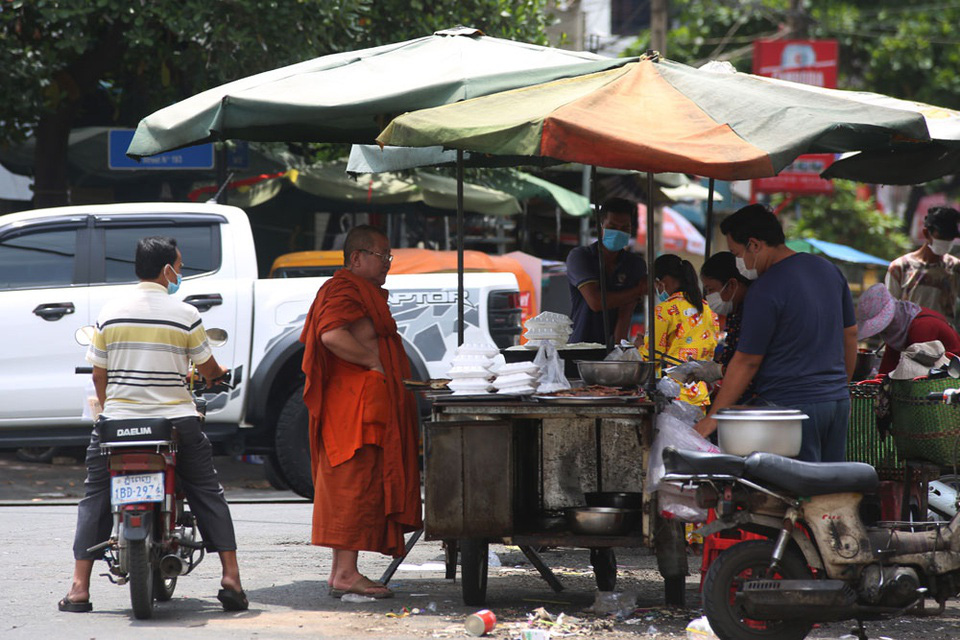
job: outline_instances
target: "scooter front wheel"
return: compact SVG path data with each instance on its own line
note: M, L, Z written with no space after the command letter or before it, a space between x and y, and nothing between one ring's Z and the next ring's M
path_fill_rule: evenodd
M128 575L131 603L135 619L148 619L152 617L154 606L154 571L150 559L150 535L147 539L141 540L127 541Z
M771 620L755 620L747 618L741 606L735 603L736 594L747 580L762 578L777 580L796 580L811 579L810 569L797 551L788 549L783 558L778 571L771 576L767 575L775 544L769 540L743 541L722 552L710 567L703 585L703 599L704 609L712 630L720 640L803 640L812 628L814 622Z

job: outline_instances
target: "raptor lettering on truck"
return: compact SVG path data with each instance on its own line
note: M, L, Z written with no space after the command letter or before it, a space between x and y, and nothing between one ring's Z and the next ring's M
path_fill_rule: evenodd
M411 291L391 293L389 297L389 303L392 305L403 305L408 303L433 305L442 304L457 304L457 291L440 291ZM476 306L471 302L469 291L464 291L464 298L465 306L471 307Z

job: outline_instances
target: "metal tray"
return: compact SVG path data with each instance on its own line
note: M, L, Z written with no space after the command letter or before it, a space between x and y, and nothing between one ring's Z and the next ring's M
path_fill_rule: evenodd
M580 405L585 404L620 404L644 399L644 396L637 395L631 396L561 396L539 395L534 395L531 397L543 403Z
M445 402L457 402L491 401L520 400L524 396L511 396L493 393L485 394L452 395L452 392L445 394L438 394L434 400L441 400Z

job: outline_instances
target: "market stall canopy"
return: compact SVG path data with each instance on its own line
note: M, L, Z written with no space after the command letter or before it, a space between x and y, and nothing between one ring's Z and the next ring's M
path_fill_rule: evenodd
M754 76L713 72L654 57L607 71L542 84L406 114L395 118L377 139L379 144L399 146L437 146L499 155L540 156L625 169L680 172L727 180L773 176L802 153L851 151L883 147L896 135L929 141L925 120L918 114L811 93L784 83L774 85Z
M884 147L849 154L835 162L820 175L825 179L839 178L879 184L917 184L960 172L960 111L875 93L824 88L811 85L800 85L799 88L814 94L850 100L863 104L883 107L921 115L928 129L930 140L924 141L894 137ZM728 62L710 62L704 68L732 74L739 73ZM763 77L764 82L781 86L787 81ZM795 83L785 83L796 87Z
M293 170L230 183L229 203L243 208L257 206L275 198L283 188L294 188L326 200L378 207L416 203L421 203L437 209L456 210L456 179L416 171L407 177L389 173L375 174L363 174L353 178L346 174L342 162ZM464 183L464 210L475 213L500 216L521 213L520 204L514 196L488 187ZM195 189L191 196L192 200L211 196L216 190L215 184Z
M392 115L520 87L621 66L632 59L607 59L590 53L561 50L486 36L476 29L458 27L417 39L361 50L328 55L244 78L209 90L155 112L142 120L127 152L134 159L213 140L238 139L260 141L306 141L371 143Z
M439 146L431 147L383 147L373 144L352 144L346 168L348 173L377 173L391 171L398 171L424 167L455 166L457 152L453 150L446 150ZM525 165L546 166L557 164L561 161L536 157L495 156L487 154L473 154L466 152L463 159L465 167L513 167Z
M812 238L805 238L786 242L787 246L795 251L818 254L837 260L856 264L888 266L890 261L868 254L848 246Z

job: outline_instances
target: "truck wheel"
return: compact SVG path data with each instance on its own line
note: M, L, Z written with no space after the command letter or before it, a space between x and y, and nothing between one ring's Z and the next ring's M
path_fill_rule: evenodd
M301 385L291 393L284 405L278 418L275 435L275 455L281 472L289 487L300 496L312 500L314 492L310 454L309 429L309 413L303 401L303 389Z
M155 585L150 555L151 536L144 540L127 541L127 547L129 574L128 573L131 603L136 620L152 618L154 605L154 589Z

